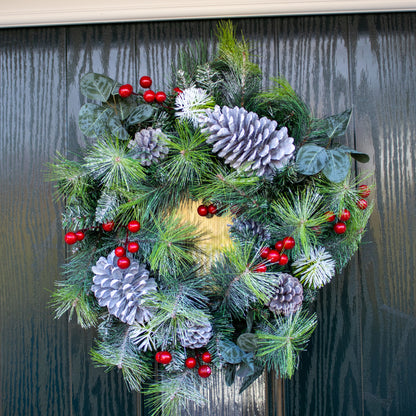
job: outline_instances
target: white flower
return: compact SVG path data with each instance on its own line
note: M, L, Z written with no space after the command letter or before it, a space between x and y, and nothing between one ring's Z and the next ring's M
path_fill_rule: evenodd
M292 265L293 274L297 276L302 284L308 287L316 289L321 287L330 282L335 273L335 262L323 246L318 248L312 248L308 256L305 254L301 254L297 260Z
M175 114L178 118L190 120L194 126L194 127L198 127L198 122L199 116L205 113L207 109L213 108L214 104L213 98L209 96L206 91L200 88L191 87L184 90L176 97L175 102L175 108L176 114Z

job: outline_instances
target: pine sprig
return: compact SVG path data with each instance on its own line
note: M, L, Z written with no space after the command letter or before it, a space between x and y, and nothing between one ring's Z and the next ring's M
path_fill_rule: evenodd
M272 322L264 321L260 328L256 332L258 343L258 349L256 356L265 361L266 365L275 370L280 377L287 378L291 378L298 365L299 357L299 353L304 350L317 324L317 318L315 314L309 316L304 312L298 312L286 318L278 317Z
M131 156L132 150L127 149L125 143L117 138L108 138L99 140L90 148L85 159L84 168L88 170L90 174L106 188L111 189L123 188L128 190L138 181L144 179L145 173L143 168L138 161L134 160Z

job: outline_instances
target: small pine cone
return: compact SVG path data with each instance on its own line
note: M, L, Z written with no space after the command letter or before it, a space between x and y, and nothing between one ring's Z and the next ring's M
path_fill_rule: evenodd
M130 141L128 147L132 149L131 153L134 158L139 160L141 165L146 166L150 166L152 162L157 162L165 157L169 150L166 145L167 137L160 129L154 129L150 127L146 129L143 129L135 134L134 140Z
M270 240L271 236L269 231L261 224L251 219L243 219L235 218L233 220L233 224L228 227L230 227L229 231L231 235L236 234L240 236L245 239L251 239L256 236L259 240L264 241Z
M186 348L191 348L195 349L204 347L209 341L212 335L212 328L211 324L208 320L201 324L200 322L196 323L188 320L185 324L185 331L178 331L178 335L180 340L181 345Z
M215 106L214 111L208 113L200 118L200 123L206 126L201 130L209 135L207 142L213 144L213 152L224 158L226 163L235 169L243 167L245 171L254 171L258 176L273 177L275 169L283 168L293 155L295 148L293 143L294 139L288 136L288 131L285 126L276 131L277 123L264 117L260 118L255 112L248 112L243 108L236 107L232 108Z
M114 251L106 258L102 256L92 268L94 275L92 289L97 299L100 306L108 308L109 313L115 316L125 323L131 325L135 322L142 324L150 320L153 315L151 310L142 306L143 302L143 296L156 291L157 286L154 279L149 279L149 271L141 264L132 259L130 266L126 269L120 269L117 265L117 258Z
M275 293L267 305L272 312L285 315L286 316L296 312L301 308L303 299L303 288L298 279L286 273L282 273L280 281Z

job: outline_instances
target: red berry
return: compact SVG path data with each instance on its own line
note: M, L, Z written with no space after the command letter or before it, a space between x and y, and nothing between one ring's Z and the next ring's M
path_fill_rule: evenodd
M254 268L254 272L256 272L260 273L268 271L267 270L267 266L264 264L260 264L258 265Z
M359 209L364 210L367 208L368 204L366 200L365 199L361 199L357 201L357 205Z
M85 233L81 230L80 230L75 233L75 234L77 238L78 241L82 241L85 237Z
M271 263L275 263L279 261L280 257L280 253L276 250L270 250L269 254L268 254L267 258Z
M212 361L212 357L210 353L207 351L203 353L201 357L203 362L207 363L210 363Z
M122 98L126 98L130 96L133 92L133 88L132 85L128 84L126 84L121 86L120 86L119 90L119 94Z
M358 195L362 197L363 198L367 198L370 194L370 188L368 186L363 184L359 186L359 190Z
M148 90L143 93L143 97L146 102L149 103L153 102L155 100L156 96L155 92L151 90Z
M144 88L150 88L150 87L152 84L152 79L148 76L142 76L139 81L141 87Z
M349 220L351 216L351 214L349 210L345 209L341 212L341 213L339 217L340 221L342 221L344 222Z
M127 269L130 265L130 259L127 257L120 257L117 262L118 267L121 269Z
M205 378L209 377L211 374L211 368L207 365L203 365L198 368L198 373L200 377Z
M200 205L197 209L198 214L201 216L206 216L208 213L208 207L204 205Z
M179 95L180 94L183 92L180 88L176 87L172 90L175 92Z
M70 245L71 245L77 242L78 240L76 234L73 232L70 232L66 233L64 238L66 243Z
M280 255L279 264L279 265L283 265L282 266L287 264L289 260L287 255L283 253L283 254Z
M172 360L172 356L170 352L166 351L161 351L159 356L159 360L158 362L162 364L169 364L171 361Z
M135 242L129 242L127 248L127 249L130 253L134 253L138 252L139 248L139 243Z
M336 217L333 211L327 211L325 214L327 222L332 222L334 221Z
M336 222L338 223L334 224L333 228L336 234L342 234L346 232L346 224L342 222Z
M216 206L214 204L210 204L208 207L208 213L215 215L216 214L218 210Z
M102 227L104 231L109 232L113 230L114 228L114 223L115 222L112 221L102 224Z
M261 257L265 259L266 259L271 249L268 247L263 247L260 251L260 257Z
M166 94L162 91L158 91L155 96L156 101L159 103L163 103L166 99Z
M129 231L134 233L139 231L141 226L139 222L135 220L129 222L127 227Z
M295 246L295 241L293 237L285 237L283 240L283 248L287 250L290 250L294 248Z
M125 256L126 250L124 249L125 248L120 246L115 248L115 254L117 257L121 257Z
M195 358L194 357L190 357L185 360L185 366L190 369L192 369L196 367L197 362Z
M161 352L159 352L161 351L157 352L155 356L155 360L159 363L160 363L160 356Z
M281 252L283 250L284 246L284 244L282 240L278 240L280 241L277 241L275 245L275 249L279 252Z

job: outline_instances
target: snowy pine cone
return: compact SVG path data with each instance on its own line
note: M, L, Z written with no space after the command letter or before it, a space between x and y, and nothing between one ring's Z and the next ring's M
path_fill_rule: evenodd
M264 117L260 118L255 112L248 112L243 108L236 107L232 108L224 106L222 109L217 105L214 110L200 117L203 132L209 134L207 142L213 144L213 152L224 158L226 163L236 169L243 167L245 171L253 171L259 176L272 177L275 169L283 168L292 156L295 149L293 138L289 137L287 128L283 127L276 131L277 122Z
M131 325L135 322L143 324L151 319L153 313L146 307L142 306L143 302L143 296L149 293L156 291L157 286L154 279L149 279L149 271L141 264L132 259L130 266L126 269L120 269L117 265L117 258L114 251L106 258L102 256L92 268L94 275L92 289L97 299L100 306L108 308L109 313L115 316L125 323Z
M188 320L185 324L186 330L178 332L179 339L182 346L186 348L201 348L207 344L212 335L212 328L211 324L208 320L203 323L200 322L196 323L192 321Z
M256 237L262 241L268 241L271 237L270 232L261 224L251 219L245 219L233 218L233 224L229 226L230 228L229 230L231 234L235 234L240 235L243 239L251 239Z
M287 316L297 311L301 308L303 299L303 288L298 279L286 273L282 273L281 276L278 287L276 287L276 291L267 305L271 311L280 314Z
M143 129L135 134L134 140L130 141L128 147L132 149L131 153L134 158L139 160L141 165L146 166L150 166L151 163L163 159L169 151L168 147L166 146L167 136L159 129L155 129L148 127L147 129Z

